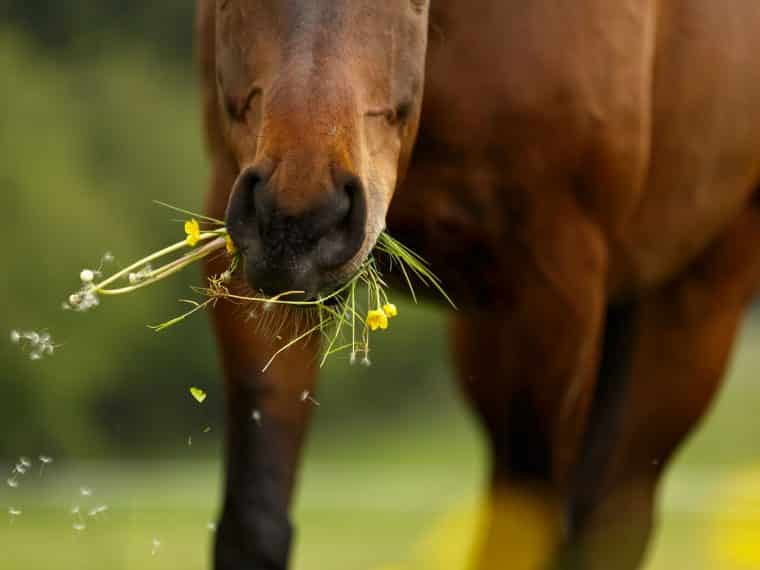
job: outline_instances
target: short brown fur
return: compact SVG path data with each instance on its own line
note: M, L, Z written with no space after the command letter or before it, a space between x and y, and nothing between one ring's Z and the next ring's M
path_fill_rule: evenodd
M393 41L428 42L423 85L389 83L387 73L405 65L413 77L415 61L396 60L370 40L371 22L363 11L398 22L371 2L265 2L200 0L198 18L206 129L214 176L207 211L223 217L231 189L242 170L265 159L280 164L276 188L284 209L295 216L317 202L335 163L366 181L372 177L367 239L344 275L368 253L386 218L389 231L430 260L461 309L452 315L452 348L464 391L480 417L492 451L491 506L476 568L636 569L641 565L653 523L655 486L674 451L701 418L719 386L741 318L760 281L760 213L754 196L760 180L760 7L755 0L720 3L713 0L583 0L576 2L501 0L389 2L385 11L410 9L425 20L429 38L401 25ZM287 568L291 532L287 513L308 411L297 395L315 384L314 349L288 351L266 375L258 371L274 346L220 305L213 313L226 370L230 413L227 494L216 550L217 570ZM397 132L367 122L388 111L389 85L411 99L411 119ZM509 542L523 508L534 511L540 550L525 554ZM267 5L289 22L287 39L257 24L257 18L226 18L227 11L244 14ZM261 102L251 105L249 80L254 59L268 74ZM304 37L314 42L312 68L288 54ZM245 421L253 406L261 411L265 429L259 432ZM229 118L249 106L253 115L239 123Z

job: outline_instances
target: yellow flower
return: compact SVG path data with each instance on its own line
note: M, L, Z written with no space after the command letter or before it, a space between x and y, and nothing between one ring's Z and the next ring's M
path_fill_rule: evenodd
M385 313L381 309L369 310L366 322L372 331L376 331L378 328L383 330L387 329L388 325L388 319Z
M233 255L237 252L237 248L228 233L225 237L226 250L228 254L232 256Z
M203 389L196 387L190 387L189 391L192 397L199 403L203 403L207 397L206 393Z
M186 235L187 233L186 242L187 244L192 247L196 245L200 238L200 227L198 222L196 219L192 219L185 222L184 228Z
M383 307L383 311L385 315L389 318L390 318L394 317L398 315L398 310L395 304L391 303L386 303Z

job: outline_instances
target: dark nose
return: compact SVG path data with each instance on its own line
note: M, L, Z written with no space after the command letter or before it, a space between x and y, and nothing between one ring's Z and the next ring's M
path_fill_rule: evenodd
M287 291L301 291L304 297L312 298L337 285L335 277L343 266L356 255L365 240L366 204L365 189L360 179L352 173L336 169L330 174L326 192L324 183L311 199L310 188L277 188L273 178L262 170L251 167L242 172L234 185L227 208L226 223L231 237L244 256L246 276L253 287L271 296ZM293 199L283 200L285 192L296 192L298 208L293 209Z

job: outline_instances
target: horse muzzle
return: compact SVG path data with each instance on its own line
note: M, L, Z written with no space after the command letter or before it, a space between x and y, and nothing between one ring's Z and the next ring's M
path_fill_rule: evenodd
M359 253L366 238L367 205L366 188L359 177L349 172L334 168L320 180L306 182L300 187L282 184L283 177L274 176L280 165L270 169L251 167L244 169L233 186L226 213L226 223L230 236L243 256L246 279L254 289L270 296L288 292L295 292L291 298L314 299L333 290L350 276L352 262Z

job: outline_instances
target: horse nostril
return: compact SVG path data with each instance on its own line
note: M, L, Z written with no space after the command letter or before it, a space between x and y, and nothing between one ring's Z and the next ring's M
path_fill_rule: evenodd
M245 249L247 243L258 236L258 225L263 217L267 217L266 210L259 194L263 181L262 177L256 169L248 168L240 174L231 191L226 213L225 220L230 235L235 243Z
M319 240L317 250L317 264L324 268L333 268L344 264L350 260L362 246L365 237L366 209L366 199L364 186L359 178L351 173L339 172L334 174L335 194L333 218L334 222L329 229Z

